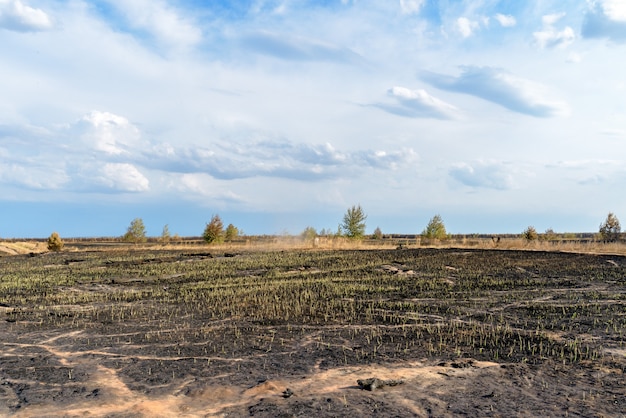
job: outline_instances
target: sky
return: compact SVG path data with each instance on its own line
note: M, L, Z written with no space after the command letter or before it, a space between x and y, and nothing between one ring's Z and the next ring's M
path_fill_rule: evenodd
M143 219L149 236L160 236L164 225L181 236L199 236L214 213L246 234L299 234L308 226L335 231L347 209L360 204L367 215L367 233L378 227L385 233L420 233L435 214L441 215L449 233L520 233L528 226L560 232L595 232L610 211L626 218L626 2L621 0L232 0L0 0L0 238L46 237L55 230L63 237L121 236L135 217Z

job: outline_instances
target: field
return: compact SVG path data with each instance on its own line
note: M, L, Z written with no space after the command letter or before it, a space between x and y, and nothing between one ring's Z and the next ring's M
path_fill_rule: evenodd
M579 416L626 417L626 256L487 249L372 249L350 250L228 251L203 246L185 249L90 250L0 257L0 416L22 417L95 416L117 417L236 416L274 417L305 416ZM402 384L363 391L356 381L374 377Z

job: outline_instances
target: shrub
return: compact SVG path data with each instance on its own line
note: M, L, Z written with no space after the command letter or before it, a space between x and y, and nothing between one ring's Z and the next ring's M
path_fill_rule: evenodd
M604 241L612 242L618 240L620 235L621 229L620 223L617 217L611 212L607 216L606 220L601 224L599 228L599 232L601 237Z
M301 234L301 238L306 241L312 241L318 236L317 232L315 228L309 226L305 228L303 232Z
M146 237L146 232L144 224L142 218L135 218L128 227L127 231L122 238L123 241L128 242L137 243L142 242L146 242L147 238Z
M438 213L430 220L426 227L421 234L423 238L434 239L443 239L447 238L447 234L445 226L441 217Z
M203 235L204 240L209 244L222 242L224 233L223 228L223 223L218 214L212 216L211 220L206 226Z
M47 246L48 250L53 251L61 251L64 245L64 243L61 238L57 232L53 232L50 236L47 241Z
M374 231L372 238L374 239L378 239L379 240L383 239L383 234L380 228L378 226Z
M530 241L534 241L538 239L538 234L536 230L533 226L529 226L523 231L522 236L525 240Z
M553 241L557 239L557 235L553 229L552 228L548 228L544 233L543 238L544 240L549 241Z
M343 218L343 222L340 226L340 231L342 231L345 236L352 239L360 239L364 238L366 226L365 221L367 217L360 205L357 206L353 206L347 210Z

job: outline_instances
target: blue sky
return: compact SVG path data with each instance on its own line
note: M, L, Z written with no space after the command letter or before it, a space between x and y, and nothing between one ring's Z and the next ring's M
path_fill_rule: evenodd
M594 232L610 211L626 218L626 61L626 2L618 0L518 1L477 0L319 1L293 0L204 1L192 0L0 0L0 237L46 237L54 230L65 236L122 236L133 218L143 217L150 235L158 236L166 223L173 234L199 235L214 213L250 234L300 233L306 226L335 230L347 208L359 203L368 215L368 233L378 226L386 233L419 233L433 215L440 213L451 233L518 233L531 224L540 231Z

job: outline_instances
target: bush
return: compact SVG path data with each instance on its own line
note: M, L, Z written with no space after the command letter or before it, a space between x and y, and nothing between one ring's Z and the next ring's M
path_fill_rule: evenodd
M606 220L600 226L599 231L601 238L605 241L612 242L618 240L620 235L621 229L620 223L617 217L611 212L607 216Z
M61 251L64 245L64 243L57 232L53 232L50 236L47 241L47 246L48 250L53 251Z
M309 226L305 228L303 232L301 234L301 238L305 241L312 241L318 236L317 232L315 228Z
M544 240L549 241L554 241L557 239L557 235L555 231L551 228L548 228L544 233L543 238Z
M123 241L128 242L136 243L143 242L147 241L145 227L142 218L135 218L131 223L126 232L122 238Z
M366 226L365 221L367 217L360 205L357 206L353 206L347 210L346 214L344 215L342 224L340 226L340 231L347 237L353 239L360 239L364 238Z
M421 236L428 239L447 239L447 234L446 229L443 221L440 215L438 214L431 219L424 230L422 231Z
M203 235L204 240L209 244L222 242L224 233L223 228L223 223L219 215L213 215L210 222L206 226Z
M383 239L383 234L380 228L378 226L374 231L372 238L375 239L379 240Z
M523 231L522 236L525 240L530 241L534 241L538 239L538 234L536 230L533 226L529 226L526 230Z

